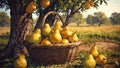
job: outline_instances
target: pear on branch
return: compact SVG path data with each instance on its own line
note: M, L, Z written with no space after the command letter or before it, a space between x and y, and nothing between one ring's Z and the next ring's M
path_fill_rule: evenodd
M40 5L44 8L47 8L50 4L50 0L41 0L41 1Z
M94 6L94 0L90 0L92 1L89 1L89 3L91 7Z
M36 4L32 1L27 5L26 10L27 13L32 13L35 9L36 11Z
M90 7L90 6L89 2L85 2L83 6L87 11Z

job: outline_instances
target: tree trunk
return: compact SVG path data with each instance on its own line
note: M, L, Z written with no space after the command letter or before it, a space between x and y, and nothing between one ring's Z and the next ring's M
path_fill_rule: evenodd
M23 40L25 39L25 35L30 32L27 32L31 30L31 29L32 28L27 26L32 24L31 16L30 14L28 19L27 16L28 18L28 14L27 13L23 13L24 8L23 8L21 0L19 0L15 1L17 0L13 1L13 0L11 1L13 2L9 1L8 0L10 8L11 12L10 10L11 19L11 23L10 36L9 42L6 48L5 49L5 53L6 57L13 58L13 57L16 58L20 53L24 53L25 52L24 47L22 44L23 44Z

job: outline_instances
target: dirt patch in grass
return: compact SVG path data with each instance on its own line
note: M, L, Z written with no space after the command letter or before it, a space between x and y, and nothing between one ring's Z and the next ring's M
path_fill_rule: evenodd
M96 43L98 50L99 50L102 51L100 50L105 51L109 51L120 50L120 42L110 41L98 41L100 42L96 42ZM95 44L80 44L79 48L77 48L81 51L79 52L85 52L89 51L89 49Z

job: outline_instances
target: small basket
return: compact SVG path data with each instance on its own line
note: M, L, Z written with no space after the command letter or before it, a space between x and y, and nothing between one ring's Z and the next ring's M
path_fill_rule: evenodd
M80 44L79 42L75 43L63 44L53 44L47 45L37 44L33 44L25 41L25 46L26 46L28 51L30 55L30 58L36 62L42 65L47 65L58 64L62 64L69 63L74 61L76 56L77 56L78 52L78 49L77 49ZM62 18L57 12L51 11L49 12L45 15L43 19L41 27L42 25L43 27L46 18L47 18L48 15L52 14L56 14L61 20L63 22Z

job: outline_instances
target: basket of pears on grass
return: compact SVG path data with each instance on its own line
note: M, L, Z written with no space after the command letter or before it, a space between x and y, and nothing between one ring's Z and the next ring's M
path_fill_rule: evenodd
M43 18L41 24L41 28L37 28L29 37L26 37L26 39L25 46L26 46L29 53L31 59L38 63L43 65L60 64L70 63L74 61L78 53L78 49L77 49L80 44L78 37L76 33L76 32L71 31L68 26L63 26L64 24L62 17L58 13L54 11L51 11L47 13ZM55 14L58 18L59 20L60 18L60 21L56 21L53 26L50 26L48 22L47 24L45 21L48 16L52 14Z

